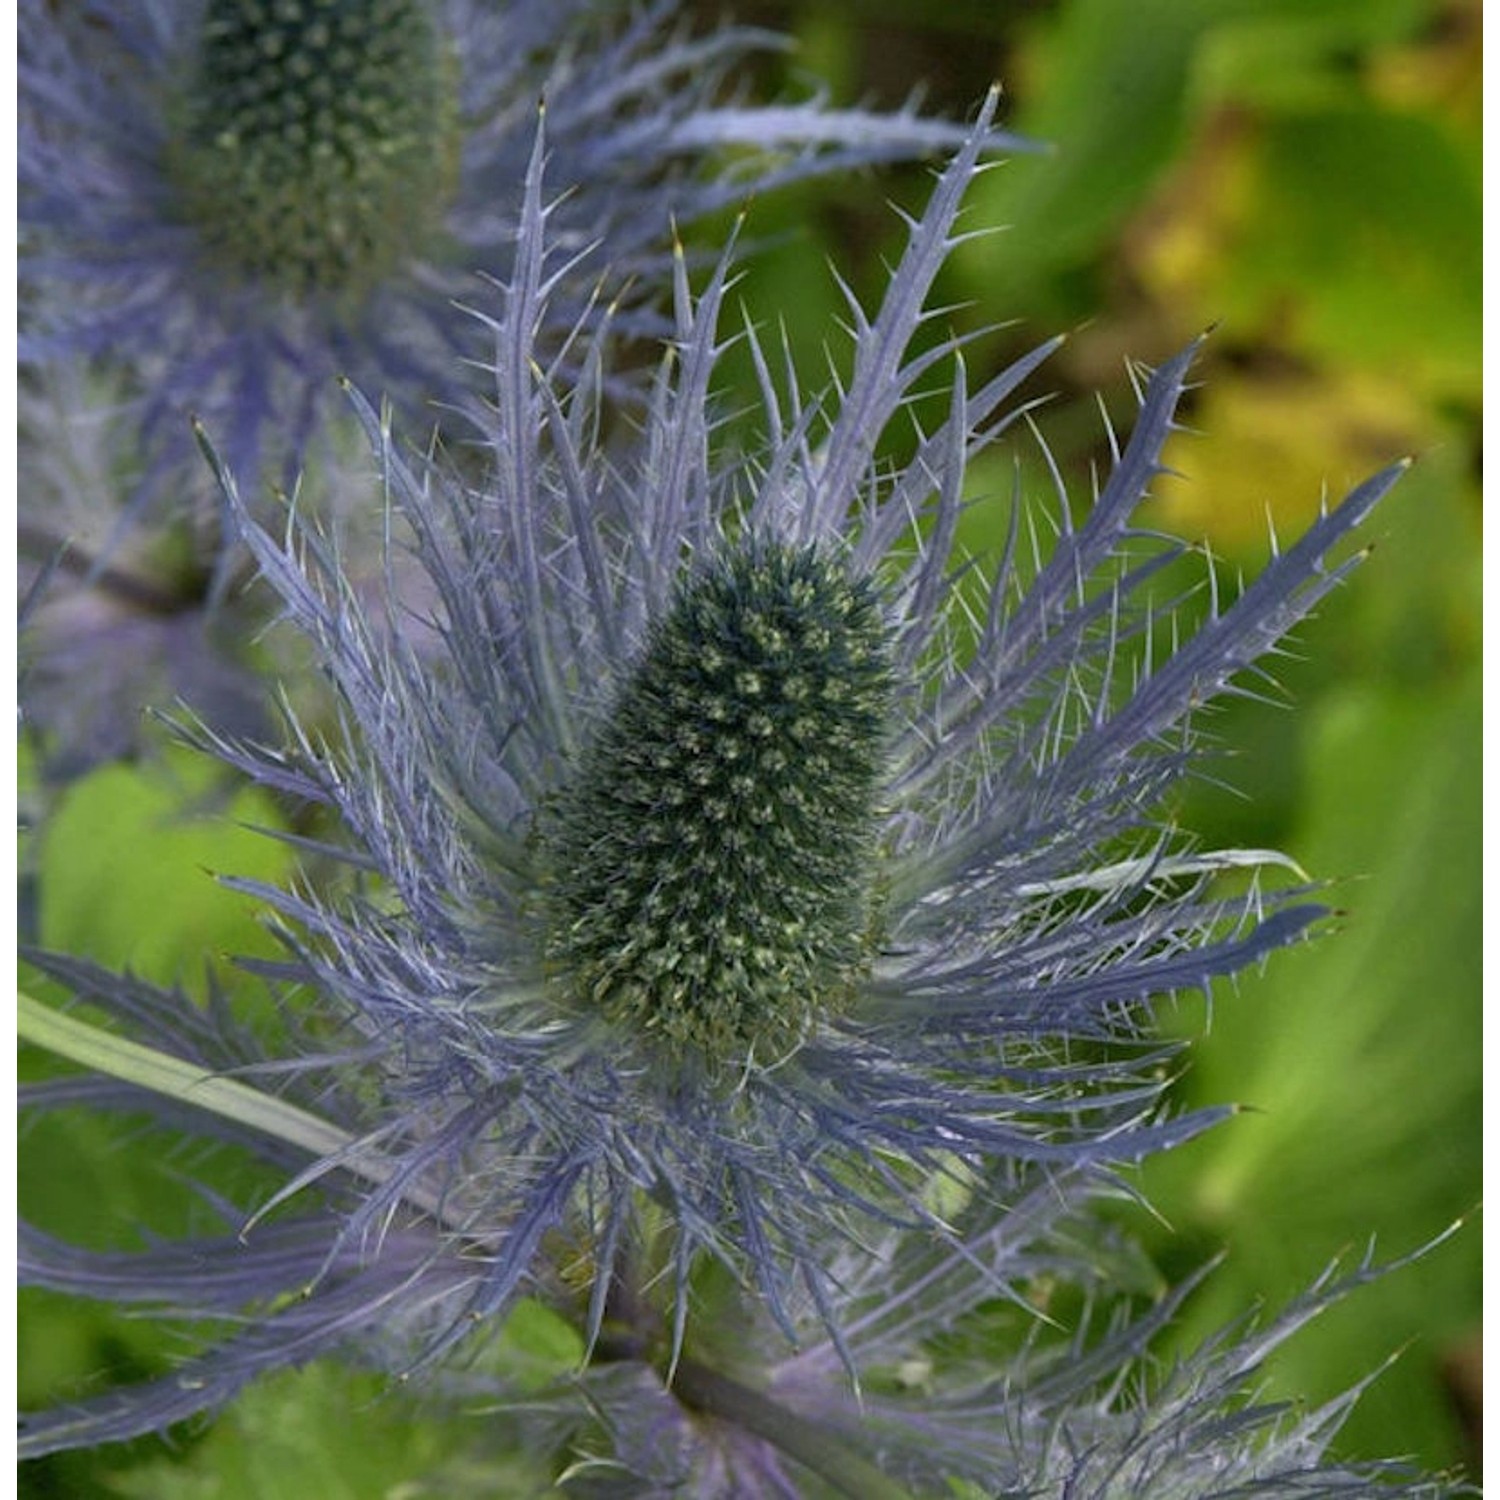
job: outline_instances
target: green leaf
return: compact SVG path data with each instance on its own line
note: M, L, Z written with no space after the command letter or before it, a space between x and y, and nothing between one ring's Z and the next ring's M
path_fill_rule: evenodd
M1479 399L1482 262L1480 177L1439 121L1364 104L1283 118L1267 124L1256 148L1256 179L1220 289L1220 312L1240 323L1279 324L1293 346L1316 356L1377 366L1399 360L1403 380L1443 395Z
M1227 1243L1231 1253L1191 1308L1180 1337L1192 1342L1261 1300L1275 1306L1295 1296L1335 1254L1362 1251L1370 1234L1386 1259L1412 1248L1476 1205L1480 1164L1480 978L1479 695L1477 673L1447 689L1415 694L1357 686L1327 700L1312 725L1311 782L1295 853L1316 874L1344 874L1333 894L1349 911L1335 934L1273 961L1265 973L1216 1000L1211 1035L1192 1050L1184 1103L1239 1101L1253 1111L1147 1168L1146 1192L1168 1221L1204 1249ZM1436 1372L1444 1348L1479 1320L1478 1234L1465 1231L1455 1242L1333 1310L1279 1354L1272 1367L1274 1392L1317 1400L1356 1383L1411 1339L1418 1344L1364 1396L1341 1442L1348 1452L1386 1453L1393 1429L1431 1465L1453 1462L1457 1435Z
M319 1500L446 1500L450 1497L524 1495L543 1500L553 1493L545 1468L534 1455L485 1451L483 1417L447 1414L392 1387L388 1381L321 1362L295 1373L263 1379L244 1391L204 1439L182 1458L147 1463L113 1478L112 1492L141 1500L272 1500L309 1495Z
M182 755L161 762L103 767L66 789L38 835L39 934L42 946L130 969L159 982L194 981L210 962L229 976L224 960L231 954L270 954L275 945L257 920L254 902L216 882L214 870L274 883L285 878L294 862L287 846L256 829L281 826L280 810L265 792L250 788L228 796L215 788L218 769L198 755Z
M1010 123L1017 131L1055 146L1055 156L1015 160L977 185L972 197L975 223L1013 225L1014 233L978 240L960 250L959 259L987 306L1008 309L1046 326L1060 318L1090 316L1097 300L1085 281L1103 268L1092 264L1182 150L1201 115L1225 101L1225 91L1255 96L1294 77L1299 98L1306 98L1308 78L1327 78L1331 61L1407 34L1428 14L1426 0L1323 0L1312 19L1305 0L1074 0L1060 9L1020 64L1021 107ZM1233 68L1224 60L1244 57Z

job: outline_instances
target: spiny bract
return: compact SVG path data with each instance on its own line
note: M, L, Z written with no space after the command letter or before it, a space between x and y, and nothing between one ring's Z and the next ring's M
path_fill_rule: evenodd
M701 1288L685 1349L675 1358L646 1312L624 1297L610 1306L607 1332L584 1371L568 1370L549 1386L454 1373L449 1396L484 1413L488 1436L504 1449L555 1456L563 1492L580 1500L638 1500L647 1495L682 1495L697 1500L820 1500L831 1495L890 1500L924 1497L1065 1497L1069 1500L1281 1500L1344 1497L1432 1500L1467 1492L1461 1485L1396 1462L1344 1463L1336 1455L1337 1434L1363 1387L1309 1407L1265 1400L1258 1390L1267 1360L1313 1318L1363 1285L1408 1263L1329 1268L1313 1287L1272 1320L1245 1319L1168 1364L1151 1349L1205 1279L1204 1272L1128 1316L1111 1272L1137 1253L1067 1171L1036 1171L1006 1182L1003 1171L978 1189L955 1219L955 1244L887 1229L862 1246L828 1245L837 1342L811 1297L797 1298L795 1347L749 1303ZM1021 1301L1001 1312L997 1286L1025 1287L1042 1303L1067 1289L1080 1295L1070 1334ZM859 1390L846 1377L851 1363L861 1374Z

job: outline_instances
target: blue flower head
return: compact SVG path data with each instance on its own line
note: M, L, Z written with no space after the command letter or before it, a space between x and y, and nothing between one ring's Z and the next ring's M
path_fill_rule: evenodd
M670 3L629 10L578 0L89 0L63 6L24 0L20 20L22 284L30 354L44 361L68 354L108 357L134 373L146 443L145 493L160 493L193 451L186 417L199 413L251 495L260 493L259 473L288 481L324 420L338 375L391 399L414 421L426 421L424 403L454 403L472 389L466 358L478 352L473 321L457 304L480 294L476 275L507 276L516 239L519 196L539 102L546 98L557 179L577 186L556 217L553 231L576 250L596 241L617 273L641 272L644 288L660 285L669 217L688 221L760 187L843 167L952 149L962 129L902 112L829 111L816 102L756 109L727 95L726 78L769 39L744 28L693 37L672 27ZM550 299L557 326L570 327L592 290L581 277ZM714 172L704 161L732 149L738 160Z
M971 389L957 338L916 339L993 120L994 98L938 184L872 317L850 297L853 374L818 398L778 382L754 332L742 334L761 377L758 445L733 444L712 403L729 260L696 293L678 261L672 334L632 444L606 446L597 416L607 346L594 328L554 351L543 337L573 271L564 206L545 203L541 138L526 170L514 267L490 327L496 391L483 421L482 483L398 451L380 414L355 399L383 471L393 527L404 526L435 601L421 619L362 610L330 539L301 519L273 537L227 491L262 572L318 653L343 708L332 739L298 729L282 753L210 736L216 751L269 786L336 812L350 881L323 891L245 886L284 918L288 958L265 971L312 1006L307 1033L279 1050L154 987L55 957L43 966L151 1046L207 1073L274 1071L280 1113L218 1122L287 1174L275 1217L229 1209L223 1238L95 1261L38 1237L26 1269L39 1283L239 1323L174 1378L35 1418L25 1440L33 1452L157 1429L223 1399L259 1371L379 1336L434 1357L505 1311L520 1291L582 1292L585 1337L603 1340L622 1297L650 1302L669 1368L684 1353L703 1276L726 1275L786 1339L805 1331L806 1307L849 1365L837 1256L895 1228L950 1240L946 1186L982 1190L1001 1210L1050 1177L1087 1183L1201 1130L1214 1116L1167 1118L1148 1001L1235 973L1305 934L1324 912L1302 889L1219 894L1213 877L1275 856L1190 848L1163 826L1162 798L1195 762L1197 713L1243 678L1358 560L1329 560L1401 472L1372 478L1182 639L1157 588L1182 548L1131 525L1155 478L1196 345L1142 380L1139 420L1081 522L1061 503L1051 552L1020 543L1039 513L1017 504L1004 554L986 571L962 564L955 543L969 461L1019 427L1027 406L1012 399L1052 344ZM946 413L922 425L915 398L939 379ZM176 1125L193 1103L177 1096L151 1105ZM896 429L910 440L901 461L881 447ZM95 1095L143 1105L139 1086Z

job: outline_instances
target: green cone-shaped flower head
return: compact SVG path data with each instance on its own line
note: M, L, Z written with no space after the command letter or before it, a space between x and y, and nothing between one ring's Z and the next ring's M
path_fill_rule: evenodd
M186 210L213 256L242 277L259 279L291 297L359 295L417 247L454 182L457 113L456 70L422 0L207 0L198 55L180 104L178 138L171 166Z
M684 582L583 760L546 840L557 886L552 954L576 1000L715 1068L793 1046L815 1020L838 1006L869 957L873 926L872 853L893 693L888 632L875 587L818 548L746 542Z

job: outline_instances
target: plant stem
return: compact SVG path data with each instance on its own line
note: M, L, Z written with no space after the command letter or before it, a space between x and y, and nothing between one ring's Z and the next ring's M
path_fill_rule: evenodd
M675 1393L686 1406L712 1416L723 1418L761 1437L820 1476L849 1500L915 1500L911 1493L825 1429L799 1417L766 1396L685 1356L678 1362L672 1382Z

